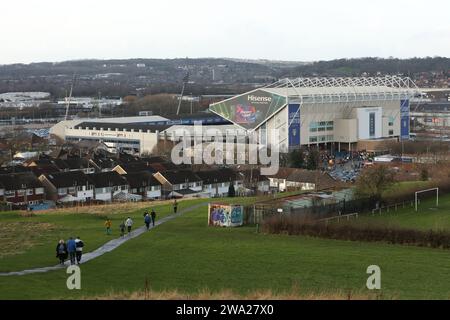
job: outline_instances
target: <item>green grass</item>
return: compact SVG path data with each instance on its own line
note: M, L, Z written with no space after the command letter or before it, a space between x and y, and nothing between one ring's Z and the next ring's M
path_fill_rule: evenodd
M270 289L276 292L298 287L303 293L345 291L368 293L365 284L368 276L365 271L369 265L375 264L381 267L382 297L391 298L450 299L450 251L444 250L373 243L352 242L294 236L256 234L253 226L230 229L207 227L207 209L205 206L166 223L106 254L99 258L82 265L82 289L78 291L68 291L65 284L67 277L64 270L26 276L0 277L0 299L36 299L79 298L126 291L144 290L146 281L152 290L176 289L187 292L195 292L204 288L212 290L231 289L239 293L262 289Z
M358 219L353 221L353 223L368 224L380 224L389 225L397 227L424 230L450 230L450 196L441 196L439 199L439 206L436 208L435 198L430 198L420 203L416 213L414 206L408 205L404 208L399 206L396 212L395 208L390 208L389 213L383 208L381 215L376 211L374 215L368 214L360 215Z
M394 184L383 193L383 196L390 196L393 192L396 193L401 193L410 191L412 195L414 195L414 191L428 188L434 185L434 183L430 181L424 181L418 180L416 181L403 181L394 183Z
M85 243L85 252L94 250L110 240L119 236L119 223L129 216L134 220L134 227L139 227L143 225L143 212L148 208L154 208L158 219L172 213L172 205L162 204L153 205L149 202L145 208L135 209L132 204L129 211L119 212L115 211L115 206L108 206L105 212L88 207L43 213L37 213L31 217L22 216L22 212L12 212L0 213L0 272L15 271L37 267L51 266L57 264L55 253L56 245L59 239L67 240L70 236L74 237L79 236ZM207 202L207 199L193 199L179 202L178 210L202 202ZM112 222L112 235L106 235L104 224L106 217L110 218Z

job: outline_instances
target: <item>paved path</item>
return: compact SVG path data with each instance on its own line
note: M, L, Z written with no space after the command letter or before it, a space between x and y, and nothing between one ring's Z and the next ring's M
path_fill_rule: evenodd
M139 236L147 231L145 226L133 230L130 234L127 234L123 237L111 240L102 246L95 250L91 252L83 254L82 259L82 263L85 263L89 261L99 257L106 253L111 251L115 249L124 243L130 240ZM0 276L5 276L24 275L36 273L44 273L49 271L63 269L70 265L70 261L66 261L64 266L59 264L54 266L47 267L37 268L26 270L12 272L8 272L0 273ZM172 220L177 217L185 213L206 205L208 203L201 203L181 210L176 214L169 215L156 221L155 226L150 226L150 230L151 229L168 221Z

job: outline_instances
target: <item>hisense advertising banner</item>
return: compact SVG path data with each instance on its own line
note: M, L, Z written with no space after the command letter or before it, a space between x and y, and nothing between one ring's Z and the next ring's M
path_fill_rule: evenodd
M210 106L210 110L235 123L246 129L252 130L259 126L263 122L286 104L286 98L275 94L272 94L263 90L256 90L251 92Z

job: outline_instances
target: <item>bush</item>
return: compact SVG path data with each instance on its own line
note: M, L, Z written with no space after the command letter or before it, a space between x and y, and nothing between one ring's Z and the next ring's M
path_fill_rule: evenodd
M266 233L275 234L302 235L340 240L361 241L373 242L382 241L392 244L413 245L418 246L450 249L450 232L441 230L437 231L432 230L426 231L399 228L383 225L356 225L348 223L332 223L326 224L323 222L315 221L291 215L290 216L282 215L275 215L264 220L262 226L262 231Z
M429 177L429 173L427 168L425 167L423 167L420 172L420 176L422 181L428 181Z

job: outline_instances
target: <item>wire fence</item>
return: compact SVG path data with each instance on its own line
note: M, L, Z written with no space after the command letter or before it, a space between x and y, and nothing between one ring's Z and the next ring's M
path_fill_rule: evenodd
M255 224L261 224L267 218L281 214L283 215L296 216L305 220L313 221L339 221L352 218L357 218L362 214L380 215L384 213L395 212L401 209L410 208L414 208L415 202L413 194L409 193L402 196L381 201L369 198L349 200L340 200L333 203L323 204L314 204L310 206L300 207L284 207L279 204L255 204L245 208L246 223ZM435 196L435 194L423 195L422 199L418 199L418 203Z

